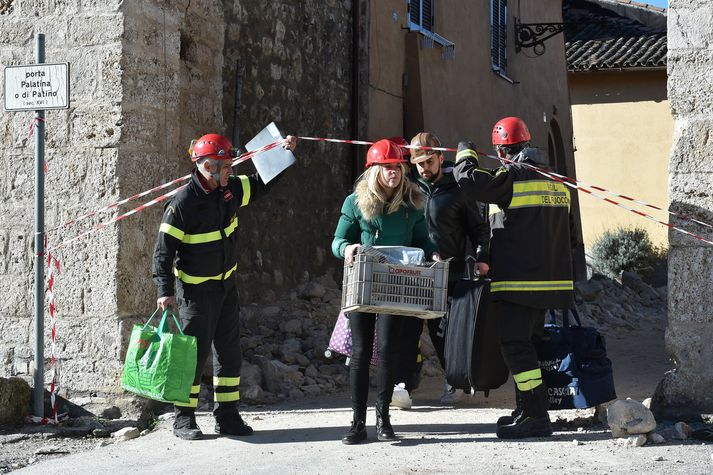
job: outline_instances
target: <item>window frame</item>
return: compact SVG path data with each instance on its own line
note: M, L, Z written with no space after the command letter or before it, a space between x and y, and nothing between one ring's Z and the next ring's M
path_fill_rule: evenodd
M452 59L455 54L455 44L434 32L435 16L435 6L436 0L406 0L407 6L407 29L412 32L417 32L423 36L421 39L421 46L425 48L433 47L434 42L443 48L443 55L444 59ZM427 23L424 26L424 4L428 4L430 13ZM412 9L418 4L418 22L412 21Z

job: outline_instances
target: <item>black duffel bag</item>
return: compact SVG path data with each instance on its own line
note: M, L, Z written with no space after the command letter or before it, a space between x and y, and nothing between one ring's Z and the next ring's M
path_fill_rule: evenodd
M535 344L544 382L548 389L550 409L578 409L592 407L616 399L611 360L607 356L604 338L595 328L582 326L576 309L562 311L562 327L557 324L555 311L550 309L550 321L545 325L543 340ZM570 325L569 318L570 311L576 323Z

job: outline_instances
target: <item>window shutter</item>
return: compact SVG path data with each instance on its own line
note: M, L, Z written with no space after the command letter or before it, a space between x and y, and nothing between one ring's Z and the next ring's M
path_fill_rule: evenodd
M434 0L422 0L422 28L429 31L433 31L434 10Z
M507 0L491 0L491 52L492 64L498 67L504 72L507 66L507 58L506 54L507 48Z
M410 22L415 24L420 25L421 11L421 0L410 0L409 5L409 14Z

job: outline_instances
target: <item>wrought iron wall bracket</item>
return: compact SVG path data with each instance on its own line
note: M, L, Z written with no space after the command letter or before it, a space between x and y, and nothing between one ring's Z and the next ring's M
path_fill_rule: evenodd
M534 53L538 55L543 54L545 50L544 41L564 31L567 25L564 23L521 23L515 16L516 51L520 51L523 48L533 48Z

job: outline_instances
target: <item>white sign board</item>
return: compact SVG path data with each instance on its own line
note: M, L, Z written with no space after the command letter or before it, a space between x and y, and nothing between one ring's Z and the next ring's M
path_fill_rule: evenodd
M69 107L69 63L53 64L42 64L7 66L4 70L4 110L9 111L59 109L65 109Z
M272 149L257 154L251 159L264 183L268 183L296 161L294 156L290 150L286 150L281 145ZM284 139L276 125L272 122L256 135L251 141L246 144L246 150L252 151L272 143Z

